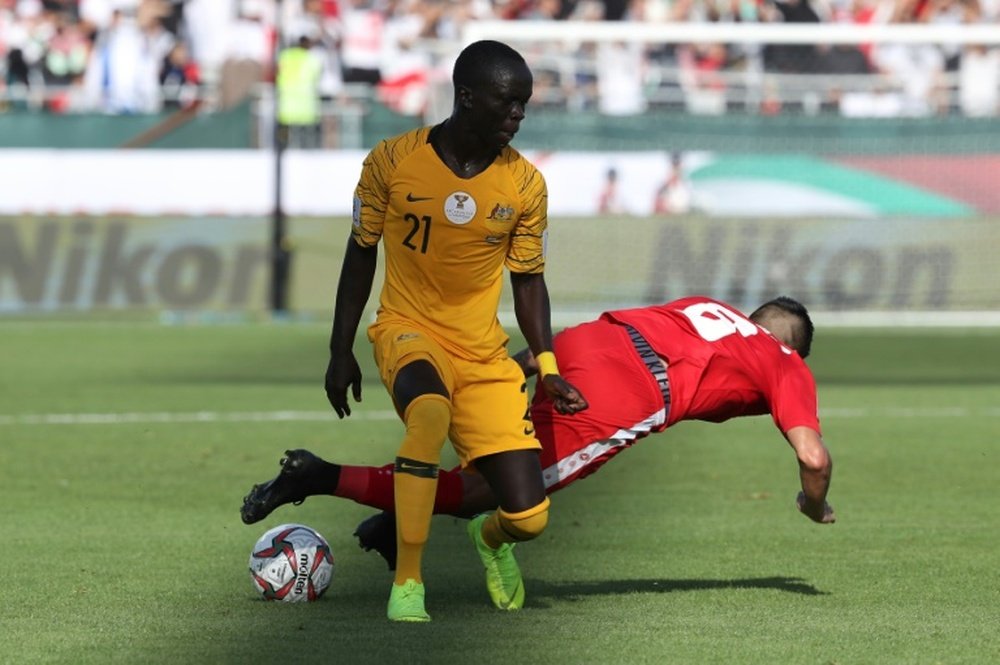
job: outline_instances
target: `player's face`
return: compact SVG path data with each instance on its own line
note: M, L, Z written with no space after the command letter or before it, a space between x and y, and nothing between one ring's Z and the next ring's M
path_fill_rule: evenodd
M490 80L473 92L473 116L474 130L484 143L498 149L508 145L518 131L521 123L525 116L525 108L532 94L533 80L529 69L522 62L498 67L494 70Z

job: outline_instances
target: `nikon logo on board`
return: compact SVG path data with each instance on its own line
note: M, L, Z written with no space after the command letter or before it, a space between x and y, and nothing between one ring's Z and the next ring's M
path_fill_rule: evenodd
M175 309L226 308L256 308L265 306L263 295L269 270L269 256L262 225L231 219L135 220L0 220L0 310L146 307Z

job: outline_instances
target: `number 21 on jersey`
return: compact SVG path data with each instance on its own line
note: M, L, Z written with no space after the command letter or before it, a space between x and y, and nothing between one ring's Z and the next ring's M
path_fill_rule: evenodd
M402 244L408 248L415 251L426 254L428 246L430 231L431 217L426 215L419 217L412 213L406 213L404 217L405 221L411 224L411 229L404 239Z

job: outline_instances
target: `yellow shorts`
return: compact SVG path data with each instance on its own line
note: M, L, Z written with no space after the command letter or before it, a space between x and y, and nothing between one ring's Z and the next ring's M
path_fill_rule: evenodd
M424 329L412 323L394 322L379 322L368 328L368 335L373 345L374 357L383 382L390 394L398 371L415 360L426 360L435 366L451 397L452 413L449 437L463 467L476 458L504 451L541 448L530 420L528 395L525 377L516 362L507 356L492 361L475 362L459 358L447 351Z

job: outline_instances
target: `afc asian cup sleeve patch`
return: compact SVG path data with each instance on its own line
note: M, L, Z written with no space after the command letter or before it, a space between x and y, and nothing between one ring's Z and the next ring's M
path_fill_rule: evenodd
M361 224L361 213L362 203L360 198L356 193L353 198L352 213L352 223L355 228L360 228Z
M544 259L547 255L548 237L548 231L547 229L542 232L542 256Z

